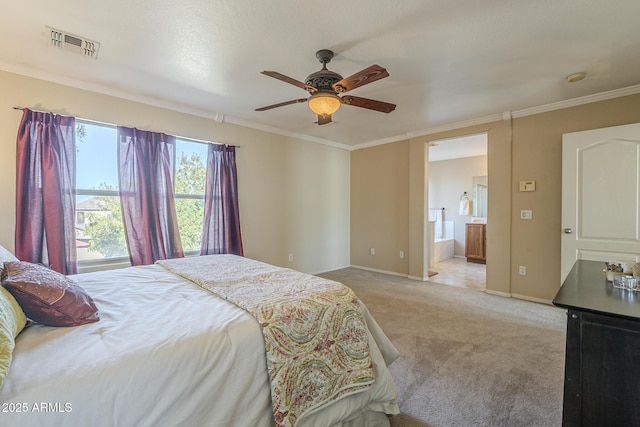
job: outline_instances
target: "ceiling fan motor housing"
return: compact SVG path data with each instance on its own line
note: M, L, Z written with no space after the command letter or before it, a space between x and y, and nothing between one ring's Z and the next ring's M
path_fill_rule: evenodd
M306 78L305 83L316 88L316 89L321 90L325 89L333 92L332 85L344 79L343 77L337 73L323 68L322 70L315 72L311 74Z
M332 85L344 79L340 74L331 71L326 68L326 64L330 62L334 55L331 50L324 49L318 51L316 54L317 59L322 63L323 67L320 71L315 72L306 77L305 83L319 90L329 90L334 93Z

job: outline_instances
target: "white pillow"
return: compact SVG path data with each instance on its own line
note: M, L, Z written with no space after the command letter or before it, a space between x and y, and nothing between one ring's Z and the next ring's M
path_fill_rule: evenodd
M17 261L19 261L19 259L15 257L12 253L5 248L1 246L0 247L0 268L4 268L4 262Z

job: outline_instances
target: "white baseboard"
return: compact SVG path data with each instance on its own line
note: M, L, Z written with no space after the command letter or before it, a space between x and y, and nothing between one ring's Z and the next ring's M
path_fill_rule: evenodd
M540 303L548 305L553 305L551 300L544 299L532 297L524 295L516 294L512 294L512 298L520 299L533 302Z
M512 297L512 293L508 293L497 291L487 289L486 288L485 293L492 295L510 298Z
M428 281L428 278L423 278L415 276L413 276L401 273L384 270L367 267L356 265L351 265L352 268L355 268L364 270L374 272L391 275L399 277L407 278L411 280L424 281Z
M357 265L350 265L350 267L364 270L386 274L407 278L411 278L411 277L405 274L394 272L378 269L371 268Z
M326 273L334 271L339 270L350 267L350 265L346 265L344 266L343 266L332 268L331 269L308 273L308 274L313 275L317 275Z
M487 289L485 293L492 295L523 300L538 303L549 305L553 305L551 300L549 300L538 298L517 294L495 291Z

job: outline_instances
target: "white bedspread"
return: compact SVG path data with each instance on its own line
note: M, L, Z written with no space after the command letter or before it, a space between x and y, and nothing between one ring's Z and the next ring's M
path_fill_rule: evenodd
M252 315L156 265L72 276L94 299L100 311L101 321L73 328L58 328L34 325L23 331L17 339L11 370L0 392L0 426L273 426L273 420L263 338L259 327ZM369 335L376 382L370 390L346 398L314 414L299 424L306 426L357 425L363 411L398 412L396 401L397 391L386 366L398 356L396 351L363 306Z

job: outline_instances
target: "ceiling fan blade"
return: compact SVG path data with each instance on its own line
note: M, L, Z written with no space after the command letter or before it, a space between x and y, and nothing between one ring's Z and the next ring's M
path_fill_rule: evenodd
M332 87L337 93L343 93L364 85L389 76L389 75L386 69L377 65L373 65L361 71L343 79L333 84Z
M299 98L301 99L297 99L284 102L267 106L255 109L255 111L263 111L283 106L298 103L306 102L308 98Z
M293 85L301 88L313 93L318 90L314 87L304 83L282 74L274 71L263 71L260 73Z
M318 125L322 125L330 123L332 120L332 116L330 115L318 115Z
M396 105L394 104L388 103L371 99L352 96L350 95L346 95L341 98L341 102L344 104L373 110L386 113L389 113L396 109Z

